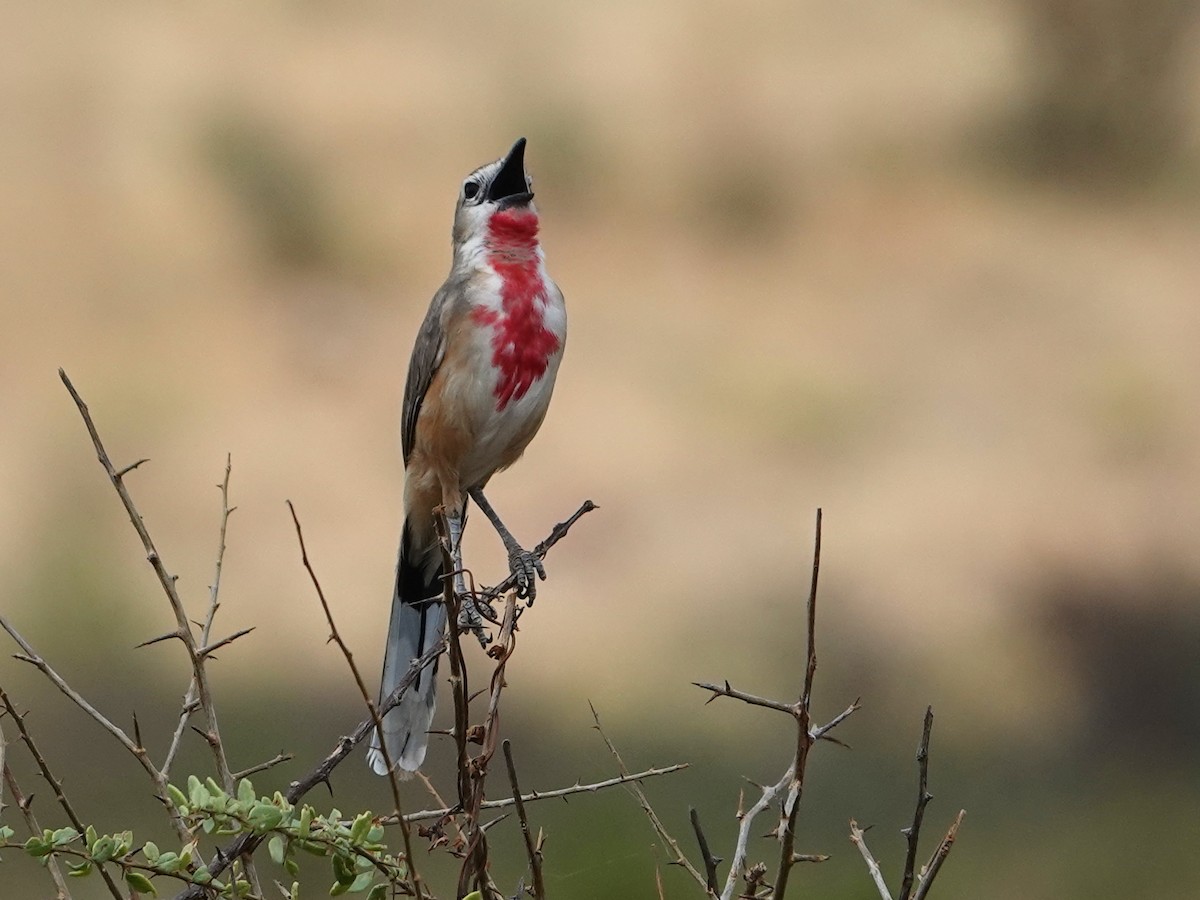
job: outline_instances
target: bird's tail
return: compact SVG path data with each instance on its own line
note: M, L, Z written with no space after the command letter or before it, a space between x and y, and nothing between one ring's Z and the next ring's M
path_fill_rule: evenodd
M380 697L381 702L395 689L408 670L411 662L429 650L442 636L446 618L445 606L441 601L443 590L443 569L438 544L423 551L413 539L412 530L406 522L402 535L394 594L386 646ZM435 709L437 661L421 672L397 705L383 719L382 740L401 777L407 778L420 767L426 754L428 735ZM368 762L376 774L387 775L387 764L380 748L380 734L375 732L368 753Z

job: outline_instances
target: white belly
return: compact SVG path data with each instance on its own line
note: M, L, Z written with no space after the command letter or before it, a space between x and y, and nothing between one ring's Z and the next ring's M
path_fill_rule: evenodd
M557 338L559 348L547 358L545 371L519 396L514 396L505 403L499 403L501 374L493 362L492 327L478 327L473 336L474 352L470 353L469 381L461 395L466 402L465 412L473 434L470 449L460 463L459 477L464 488L480 486L496 471L509 465L519 457L540 426L548 408L562 355L566 334L566 316L560 293L550 281L548 296L543 311L543 326Z

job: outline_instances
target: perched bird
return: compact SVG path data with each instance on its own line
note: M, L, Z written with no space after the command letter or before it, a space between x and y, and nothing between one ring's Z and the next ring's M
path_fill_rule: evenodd
M562 293L547 274L538 238L539 220L524 163L525 138L518 139L503 158L474 170L463 182L457 203L452 234L453 258L449 277L434 296L413 348L404 395L401 429L405 474L404 497L405 514L382 677L381 700L391 694L414 660L440 640L447 620L442 597L446 573L435 527L436 510L444 508L455 562L456 589L462 590L460 545L468 495L491 521L506 548L520 597L535 598L537 577L546 577L540 561L517 543L482 493L492 475L518 460L546 415L566 339L566 314ZM382 740L403 778L422 765L435 706L436 666L430 666L383 720ZM367 755L375 773L388 773L377 732Z

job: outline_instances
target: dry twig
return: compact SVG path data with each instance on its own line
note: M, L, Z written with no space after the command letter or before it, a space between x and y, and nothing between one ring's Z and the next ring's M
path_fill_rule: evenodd
M174 614L177 627L175 635L185 646L194 674L200 707L205 719L204 737L213 754L215 767L225 790L231 794L236 790L221 739L215 707L202 654L177 588L175 576L169 573L124 483L124 476L146 460L120 470L115 469L94 424L87 406L64 371L59 368L59 375L75 403L85 424L100 462L124 506L132 524L141 541L149 562L159 581ZM214 578L214 589L219 581Z
M653 809L639 783L631 778L630 787L655 831L669 848L673 856L672 863L680 866L687 871L701 888L707 890L707 880L686 857L678 843L668 831ZM626 775L628 771L616 747L604 732L594 705L589 702L596 728L616 761L621 774Z
M567 787L546 791L534 791L521 795L521 801L526 804L537 801L549 799L559 799L582 793L593 793L616 786L680 771L689 767L687 762L664 767L652 768L640 772L620 775L616 777L589 784L578 783ZM444 807L436 809L423 810L407 814L404 819L409 822L426 821L440 819L457 811L458 807ZM516 801L514 797L494 800L486 800L480 804L481 811L507 808L515 805ZM381 820L385 824L395 824L391 817Z
M859 850L868 868L869 872L882 900L893 900L884 879L879 865L866 845L864 837L864 830L860 828L855 820L851 819L850 826L850 838Z
M341 636L322 588L308 557L301 526L293 504L289 499L287 505L293 521L301 553L302 563L315 589L330 630L330 638L338 647L347 663L371 719L379 735L383 734L382 718L368 690L354 659L350 649ZM400 825L410 877L417 900L422 900L424 895L419 874L416 869L412 847L410 830L403 817L399 786L394 766L384 742L380 740L380 748L386 763L395 812Z
M17 728L22 741L33 757L42 775L50 786L59 804L76 830L81 834L85 833L86 827L76 813L73 806L64 793L61 781L55 778L43 756L33 740L24 723L24 716L18 713L6 692L0 687L0 703ZM102 866L96 866L109 891L116 900L124 900L121 892L108 870Z
M515 765L513 760L510 741L505 740L502 744L507 769L531 872L533 897L537 900L545 900L545 890L543 879L541 862L542 858L542 837L540 831L536 845L531 834L520 790Z
M692 806L689 810L689 816L699 847L705 868L707 894L711 897L716 897L718 889L717 882L717 866L722 860L713 856L710 850L708 842L701 825L698 811Z
M951 849L966 811L961 810L927 864L918 872L914 871L920 831L926 807L932 796L927 790L929 749L933 722L933 707L926 707L922 735L916 757L919 772L917 801L911 825L901 830L907 840L907 851L900 892L896 900L923 900L927 895L940 868ZM882 899L892 900L877 863L867 848L863 838L863 831L852 818L851 823L850 839L859 849Z
M910 900L912 890L920 830L926 806L932 798L927 789L929 747L933 722L933 713L932 706L928 706L925 713L922 736L916 756L919 772L919 780L916 804L911 825L901 830L907 840L907 851L899 896L900 900Z
M31 836L41 835L42 830L32 810L32 795L26 796L20 788L15 776L6 759L6 742L1 728L0 730L0 769L3 775L3 784L8 786L9 792L13 798L13 803L19 810ZM57 859L51 854L46 860L46 867L56 887L56 900L71 900L71 896ZM2 785L0 785L0 811L5 805L2 800ZM6 713L0 713L1 718Z
M793 866L799 862L822 861L828 857L814 854L800 854L795 851L795 825L803 790L808 755L814 743L822 739L835 741L827 734L860 707L857 699L846 709L825 725L812 727L811 700L817 662L815 636L817 592L820 568L822 511L817 509L811 581L806 608L807 640L806 665L802 689L797 700L791 703L765 698L734 688L726 681L721 685L704 682L694 682L698 687L713 692L708 702L720 697L730 697L751 705L785 713L794 719L797 731L793 760L777 784L760 788L761 796L750 808L737 814L740 824L730 870L720 900L733 900L739 876L747 882L746 895L753 896L765 883L766 867L746 868L750 833L755 817L782 796L780 818L774 832L781 846L774 884L769 895L773 900L783 900Z
M965 814L965 810L960 810L947 832L921 873L917 887L913 894L913 900L924 900L932 886L934 880L952 847Z

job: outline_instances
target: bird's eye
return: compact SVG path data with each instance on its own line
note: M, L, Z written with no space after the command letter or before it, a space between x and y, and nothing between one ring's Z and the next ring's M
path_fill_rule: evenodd
M480 190L480 185L475 181L469 180L464 183L463 192L465 199L470 200L474 199L478 194Z

